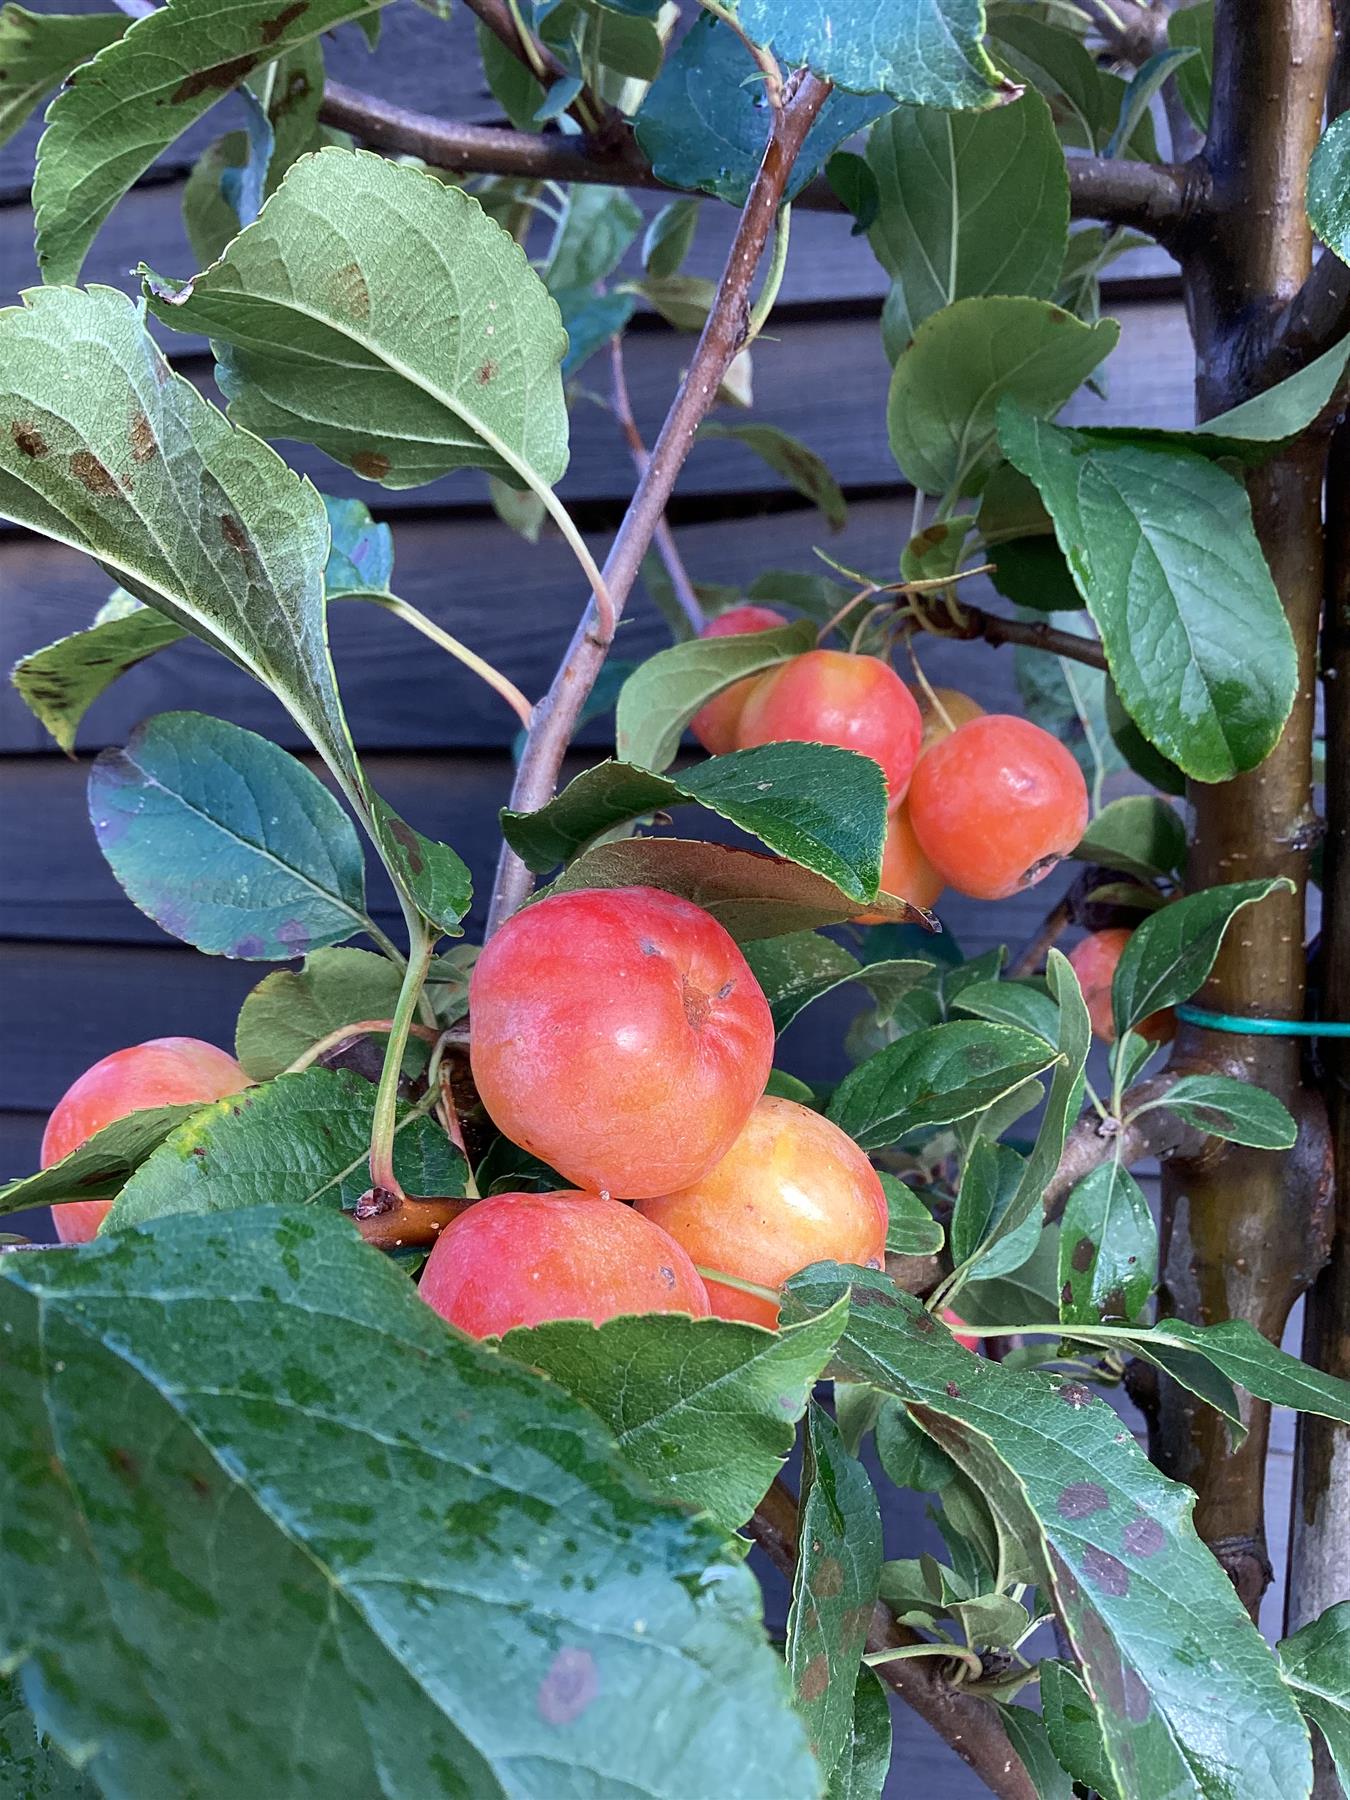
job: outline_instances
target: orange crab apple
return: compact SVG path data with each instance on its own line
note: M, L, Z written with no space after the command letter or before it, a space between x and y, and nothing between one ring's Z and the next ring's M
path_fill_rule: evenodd
M890 817L883 853L881 871L881 890L925 909L932 908L943 891L945 882L922 852L910 820L907 802L902 802ZM874 912L859 915L860 924L884 922L885 915Z
M1112 986L1116 967L1132 933L1127 928L1110 928L1087 935L1069 954L1068 959L1079 981L1095 1035L1105 1043L1112 1043L1116 1036L1112 1005ZM1133 1028L1139 1035L1159 1043L1169 1042L1175 1034L1176 1021L1173 1009L1167 1008L1151 1014Z
M915 695L922 719L921 755L948 736L961 725L985 714L985 709L971 697L963 692L952 688L942 687Z
M921 850L949 886L974 899L1003 899L1039 881L1078 844L1088 820L1088 797L1082 771L1060 740L1028 720L1010 715L986 714L969 721L933 746L919 761L910 790L909 813Z
M666 1233L620 1202L572 1190L543 1193L505 1193L472 1204L441 1233L428 1258L418 1291L437 1312L469 1335L480 1338L556 1319L580 1319L599 1324L620 1314L678 1312L706 1318L710 1310L707 1289L686 1253Z
M737 747L737 728L744 705L760 676L751 674L714 696L690 720L690 731L704 749L715 755L725 754ZM710 621L699 634L702 639L756 633L784 627L788 622L782 615L767 607L749 604L730 608Z
M807 1107L779 1097L762 1097L730 1151L701 1179L684 1190L637 1202L637 1211L669 1233L698 1266L768 1288L778 1288L795 1272L820 1259L880 1268L884 1264L888 1211L882 1184L862 1150L834 1124ZM775 1303L705 1276L713 1314L775 1327L779 1309Z
M871 656L835 650L817 650L804 653L757 678L741 712L737 736L738 747L745 748L773 742L802 741L834 745L869 756L882 767L892 807L904 797L919 751L923 725L915 698L889 664Z
M698 1179L731 1147L768 1080L774 1044L772 1017L762 991L732 937L708 913L682 898L652 888L634 887L560 893L522 909L490 940L475 966L470 985L471 1068L483 1106L505 1136L590 1192L636 1198L671 1191Z
M250 1085L250 1078L234 1059L212 1044L189 1036L154 1039L111 1053L84 1071L64 1094L49 1117L41 1145L40 1166L46 1168L62 1160L100 1130L135 1111L162 1106L211 1102L231 1095ZM109 1200L60 1203L52 1208L54 1226L62 1243L83 1243L92 1239L111 1207Z

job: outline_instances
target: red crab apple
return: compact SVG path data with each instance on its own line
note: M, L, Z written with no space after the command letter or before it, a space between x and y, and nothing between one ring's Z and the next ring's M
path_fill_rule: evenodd
M41 1145L40 1165L43 1169L62 1160L97 1132L134 1111L163 1106L210 1102L233 1094L252 1084L244 1070L233 1058L212 1044L188 1036L155 1039L111 1053L87 1069L64 1094L48 1120ZM52 1207L53 1220L59 1239L65 1243L84 1243L93 1238L111 1206L110 1200L67 1202Z
M736 742L742 748L783 741L804 741L834 745L869 756L882 767L892 807L903 798L919 753L923 722L913 696L890 665L873 656L818 649L798 656L757 678L741 712Z
M902 802L890 817L883 853L881 871L881 890L925 909L932 908L943 891L945 883L921 850L910 819L907 802ZM858 919L862 924L883 922L885 915L878 913L864 913Z
M984 716L985 709L964 692L951 688L942 687L915 695L922 719L921 755L973 718Z
M728 1154L699 1180L682 1191L637 1202L638 1211L672 1235L696 1265L775 1289L797 1271L821 1259L880 1268L884 1263L888 1212L883 1186L865 1155L837 1126L809 1108L782 1098L762 1097ZM779 1309L773 1302L707 1278L708 1295L715 1315L775 1327Z
M480 1338L555 1319L580 1319L599 1324L620 1314L678 1312L706 1318L710 1310L707 1290L686 1253L663 1231L620 1202L572 1191L506 1193L472 1204L442 1232L430 1254L418 1290L439 1314L470 1335Z
M921 849L948 885L975 899L1003 899L1039 881L1078 844L1088 820L1088 798L1083 774L1070 752L1058 739L1030 721L1012 715L986 714L965 723L922 755L909 793L909 814Z
M684 899L656 889L635 887L559 893L520 910L490 941L475 966L470 985L471 1067L481 1102L504 1135L590 1192L634 1198L670 1191L697 1180L730 1148L767 1083L775 1040L769 1006L735 941L712 916Z
M1111 928L1087 935L1069 954L1068 959L1080 983L1094 1033L1103 1042L1112 1043L1116 1036L1112 1005L1112 985L1117 964L1132 934L1127 928ZM1151 1014L1133 1028L1141 1035L1157 1043L1167 1043L1175 1035L1176 1021L1173 1009L1167 1008Z
M745 703L760 677L751 674L716 695L698 711L690 722L690 730L699 743L711 754L722 755L736 748L738 723ZM745 605L730 608L709 622L699 634L702 639L755 633L782 628L788 621L773 609L757 605Z
M940 1312L941 1319L951 1331L957 1343L972 1353L979 1354L980 1339L963 1330L967 1322L951 1307L943 1307Z

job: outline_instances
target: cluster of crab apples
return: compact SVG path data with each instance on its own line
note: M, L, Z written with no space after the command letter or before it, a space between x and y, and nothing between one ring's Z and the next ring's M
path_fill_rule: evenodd
M555 1319L602 1321L624 1313L673 1312L777 1325L781 1284L816 1260L881 1267L888 1233L885 1191L867 1156L837 1126L809 1107L768 1093L775 1041L770 1007L737 943L707 911L661 889L636 887L555 893L524 908L482 950L469 989L471 1070L482 1106L500 1133L557 1174L554 1191L497 1193L467 1201L434 1243L419 1285L425 1300L461 1330L480 1338ZM945 887L996 900L1038 880L1077 843L1087 820L1087 795L1078 765L1060 742L1024 718L985 714L964 694L930 689L923 708L888 664L869 656L816 649L722 691L693 720L694 735L713 753L791 739L833 744L871 756L884 772L891 804L881 888L927 908ZM249 1085L245 1071L220 1049L192 1038L146 1042L106 1057L78 1079L51 1115L41 1153L45 1168L117 1118L146 1107L219 1100ZM1099 1036L1111 1037L1110 980L1129 934L1093 934L1073 952ZM58 1235L68 1243L92 1238L109 1207L103 1200L54 1207ZM712 635L768 629L785 622L767 608L738 607L709 626Z
M690 722L695 737L713 755L785 740L833 744L868 756L881 765L892 811L882 864L882 889L928 909L947 887L976 900L1001 900L1032 884L1076 846L1087 824L1089 808L1085 780L1073 756L1058 739L1029 720L1012 715L986 714L972 698L955 690L931 689L918 701L889 664L875 657L817 648L744 679L713 697ZM788 621L770 608L747 604L727 610L705 627L703 637L735 636L782 628Z

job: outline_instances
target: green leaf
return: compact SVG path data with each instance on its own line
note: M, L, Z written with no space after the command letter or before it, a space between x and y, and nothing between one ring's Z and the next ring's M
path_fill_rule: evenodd
M881 894L865 906L832 881L792 861L742 849L680 839L642 838L599 845L577 857L547 891L651 885L685 897L712 914L739 941L753 941L844 922L864 911L882 913L896 922L923 918L906 903Z
M277 0L240 0L224 9L211 0L171 0L137 21L97 56L92 66L52 104L39 148L34 188L38 264L48 284L74 284L97 231L119 199L171 143L256 69L348 20L374 18L383 0L307 0L303 8L277 6Z
M947 519L933 522L911 537L901 552L900 571L905 581L935 580L955 573L964 559L966 540L977 521L974 514L958 514Z
M333 1209L350 1208L370 1186L369 1159L376 1086L350 1070L313 1067L198 1110L138 1168L118 1197L104 1229L117 1230L173 1214L221 1212L244 1208L318 1204ZM403 1110L396 1127L394 1167L401 1185L413 1197L452 1197L463 1194L467 1170L463 1156L426 1112Z
M479 56L488 88L512 126L517 130L528 131L537 129L536 114L543 99L543 89L526 65L480 20L475 20L475 32Z
M1278 890L1290 891L1289 883L1284 878L1255 880L1218 886L1179 899L1145 919L1133 932L1116 967L1112 989L1113 1017L1118 1038L1156 1011L1188 999L1208 977L1228 925L1239 910L1259 902Z
M588 289L612 273L643 226L642 215L623 189L598 185L573 184L567 191L567 200L542 272L548 289L556 295L574 289Z
M504 1353L541 1370L602 1418L626 1462L650 1480L656 1492L708 1513L729 1532L743 1526L780 1470L795 1441L795 1427L841 1331L848 1307L843 1304L776 1334L736 1321L663 1315L614 1319L600 1326L564 1321L510 1331L501 1342Z
M956 110L991 107L1016 96L1012 85L1001 77L983 48L983 7L978 0L741 0L737 17L754 42L773 46L788 66L809 65L815 73L856 94L883 93L896 100Z
M824 1800L881 1800L892 1757L892 1727L887 1692L879 1676L870 1668L861 1665L854 1694L852 1731L831 1771Z
M1280 1350L1244 1320L1228 1320L1204 1328L1179 1319L1167 1318L1155 1325L1147 1340L1149 1348L1175 1344L1199 1353L1223 1375L1259 1399L1350 1425L1350 1383L1329 1375Z
M904 1406L888 1395L883 1400L876 1422L875 1437L878 1459L888 1479L899 1487L921 1492L938 1492L955 1479L955 1469L950 1459L924 1431L914 1424ZM882 1597L894 1605L888 1586L886 1571L895 1568L893 1563L883 1568Z
M1077 859L1129 874L1147 882L1161 876L1174 878L1184 866L1186 851L1186 829L1175 809L1167 801L1152 795L1129 795L1111 802L1092 820L1072 855Z
M1044 300L988 295L956 301L923 322L894 367L888 402L888 426L891 450L906 477L926 492L942 495L978 494L997 459L997 416L1000 400L1014 401L1034 415L1053 415L1116 345L1120 327L1110 319L1090 326Z
M153 609L137 602L135 610L98 622L86 630L73 633L25 656L12 670L11 681L28 707L65 752L73 752L77 729L90 705L126 671L184 636L183 628Z
M1174 764L1151 744L1123 707L1113 682L1107 677L1104 689L1104 709L1107 726L1114 744L1127 765L1153 786L1177 797L1184 797L1186 790L1186 777Z
M661 208L648 225L642 244L643 267L648 275L658 280L677 275L692 245L700 214L700 201L694 198L674 200Z
M1181 442L1204 450L1206 437L1216 440L1215 454L1245 454L1248 446L1278 447L1299 435L1324 411L1342 385L1350 352L1350 334L1294 374L1228 411L1197 426L1193 432L1174 434Z
M910 986L931 976L931 964L919 960L887 961L864 965L836 943L811 931L769 940L747 953L747 959L770 1005L776 1032L781 1034L806 1006L848 982L857 981L869 988L881 1009L887 1010Z
M1144 1195L1130 1171L1114 1160L1097 1166L1073 1188L1066 1203L1059 1240L1060 1318L1067 1325L1133 1321L1146 1305L1158 1275L1158 1235Z
M0 1214L57 1203L64 1200L111 1198L127 1178L174 1130L201 1110L195 1103L138 1110L110 1124L57 1163L0 1187Z
M169 326L211 336L232 419L258 434L309 442L366 477L397 488L421 485L457 468L475 467L547 494L567 465L567 420L559 367L567 346L556 303L530 267L520 246L464 191L373 154L329 147L296 163L258 218L207 272L176 289L149 277L145 286L152 311ZM417 305L408 305L407 258L418 257Z
M1177 48L1192 47L1200 53L1178 67L1176 74L1177 91L1192 121L1202 134L1208 132L1212 82L1214 22L1214 0L1199 0L1199 4L1187 4L1172 12L1167 21L1168 43Z
M1106 720L1106 675L1071 658L1049 655L1020 644L1014 650L1015 678L1026 716L1066 744L1082 770L1094 809L1099 804L1104 778L1123 765ZM1082 611L1044 614L1044 623L1083 637L1093 636Z
M1102 444L1034 419L1007 402L999 410L999 439L1013 463L1034 480L1055 520L1057 537L1101 637L1121 702L1151 743L1197 780L1219 781L1256 766L1274 746L1292 704L1298 678L1293 640L1253 527L1246 491L1232 475L1191 451L1121 443Z
M60 14L42 16L13 3L0 7L0 144L9 140L21 127L46 94L62 83L79 64L117 40L127 28L127 19L115 13L97 13L87 16Z
M907 1134L971 1117L1049 1065L1056 1053L1042 1039L1015 1028L965 1020L921 1029L880 1050L845 1077L833 1095L827 1115L866 1150L888 1148Z
M958 1010L995 1023L1013 1025L1032 1032L1053 1044L1057 1043L1059 1028L1059 1008L1040 984L1026 980L1003 979L976 982L962 989L952 1002Z
M782 476L798 492L819 508L833 531L841 530L847 522L847 505L839 485L822 459L799 439L773 425L753 424L730 426L709 422L699 426L698 436L702 439L722 439L740 442L753 451L773 470Z
M1290 1149L1297 1139L1297 1124L1278 1097L1248 1082L1223 1076L1192 1075L1180 1077L1166 1093L1166 1107L1188 1122L1219 1138L1257 1148Z
M1305 1717L1316 1726L1324 1738L1343 1788L1350 1790L1350 1601L1341 1601L1277 1645L1281 1673Z
M735 682L784 662L815 646L816 631L809 621L799 621L782 629L687 640L646 659L622 686L616 712L616 746L619 757L650 770L664 770L676 756L684 728L706 702Z
M88 790L90 817L100 849L130 899L167 932L210 954L262 961L284 961L359 933L366 925L363 857L353 824L331 793L303 764L265 739L231 724L196 713L164 713L136 728L124 749L107 749L92 764Z
M876 220L881 202L877 179L865 157L848 150L838 150L829 159L825 168L825 177L831 190L855 219L850 235L857 236L867 231Z
M0 1549L0 1659L28 1658L24 1681L39 1722L64 1749L95 1747L91 1775L103 1793L236 1800L242 1787L299 1800L346 1795L554 1794L562 1777L579 1792L811 1800L820 1777L790 1712L781 1668L763 1642L756 1587L716 1526L654 1498L586 1408L505 1358L448 1330L396 1268L335 1217L267 1209L119 1234L78 1252L5 1257L0 1280L8 1390L0 1426L4 1467L23 1471L38 1533L9 1518ZM249 1704L239 1707L239 1670L248 1669Z
M1073 1780L1060 1764L1053 1750L1044 1721L1028 1707L1012 1704L998 1708L998 1717L1012 1746L1030 1775L1039 1800L1074 1800Z
M1350 113L1343 112L1328 127L1313 153L1308 172L1306 202L1309 219L1319 239L1344 262L1350 261Z
M880 1171L879 1176L886 1196L888 1211L888 1226L886 1246L888 1254L915 1257L932 1255L941 1249L944 1239L943 1227L935 1219L921 1196L897 1176Z
M383 957L356 949L322 949L309 954L301 971L274 971L249 992L238 1016L235 1037L235 1055L252 1079L270 1082L319 1040L348 1024L370 1019L390 1019L402 984L398 968Z
M1025 8L1000 8L990 25L990 44L1001 62L1031 83L1048 99L1062 142L1077 148L1102 151L1116 130L1127 83L1098 65L1078 34L1062 26L1048 23ZM1150 161L1159 160L1151 118L1146 113L1139 121L1126 153Z
M763 157L769 134L769 117L743 43L734 33L710 17L700 16L675 45L639 109L634 125L638 142L659 179L670 186L700 190L742 207ZM798 154L784 196L793 200L837 146L889 109L890 101L837 91L826 99Z
M976 1486L1007 1529L1030 1550L1065 1628L1097 1711L1113 1776L1123 1793L1251 1800L1309 1793L1310 1754L1303 1726L1271 1658L1222 1569L1196 1535L1190 1519L1195 1495L1154 1469L1112 1409L1081 1383L1014 1371L964 1352L920 1304L876 1273L817 1265L788 1284L785 1317L817 1312L851 1283L850 1317L835 1357L856 1376L895 1394ZM1215 1706L1211 1659L1222 1641L1223 1703Z
M1016 1228L985 1246L1016 1197L1025 1165L1024 1158L1007 1145L995 1143L988 1137L978 1137L970 1147L951 1219L950 1234L953 1262L959 1266L976 1259L984 1280L1020 1269L1035 1248L1041 1228L1041 1218L1030 1210Z
M97 1800L96 1790L81 1772L54 1748L48 1739L38 1730L31 1714L23 1703L17 1683L0 1676L0 1793L12 1800ZM4 25L4 15L0 12L0 33Z
M1038 1664L1043 1719L1054 1752L1060 1764L1085 1788L1096 1793L1103 1800L1121 1800L1107 1756L1100 1723L1090 1697L1076 1668L1071 1663L1045 1658Z
M1069 195L1065 161L1046 102L1033 89L1014 104L979 113L955 113L931 107L900 106L874 126L867 140L866 158L876 180L880 205L868 234L875 254L895 284L896 327L909 338L924 320L958 298L995 294L1051 298L1059 279L1068 243Z
M716 296L716 284L707 277L678 275L664 278L649 278L635 285L635 291L645 297L650 304L674 329L696 333L703 329Z
M360 500L335 498L324 495L323 502L330 529L331 541L324 572L325 595L330 599L346 595L365 595L388 593L392 578L394 552L392 531L387 524L376 522Z
M865 1470L844 1448L833 1420L814 1400L807 1407L799 1520L799 1553L794 1576L785 1655L797 1705L822 1771L829 1776L852 1739L854 1696L878 1590L883 1553L881 1522L876 1494Z
M977 1266L974 1276L960 1290L958 1312L973 1325L994 1326L1011 1321L1053 1317L1056 1313L1058 1292L1057 1269L1059 1226L1042 1228L1031 1255L1018 1268L1006 1274L983 1279Z
M509 844L533 871L543 872L564 861L612 826L682 801L693 801L757 837L770 849L819 874L861 903L874 900L879 887L881 849L886 827L886 793L879 766L857 753L817 744L775 743L711 758L676 775L658 775L625 763L607 761L583 772L541 810L531 813L501 812L503 832Z
M1165 82L1198 54L1196 46L1186 46L1157 52L1141 62L1128 81L1121 99L1118 121L1105 147L1105 156L1118 158L1149 115L1152 103Z

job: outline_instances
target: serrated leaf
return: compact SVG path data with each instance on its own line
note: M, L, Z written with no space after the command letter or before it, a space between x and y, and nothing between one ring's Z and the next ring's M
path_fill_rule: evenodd
M1186 853L1186 829L1175 809L1166 801L1153 795L1129 795L1111 802L1091 821L1073 854L1076 859L1132 875L1147 883L1160 876L1175 877L1184 865Z
M888 402L888 429L892 454L908 479L928 493L959 495L979 493L997 459L999 401L1016 402L1034 416L1055 414L1117 343L1120 327L1111 319L1089 326L1045 300L1002 296L959 299L924 321L894 367Z
M1012 461L1035 481L1052 515L1061 547L1102 638L1113 681L1123 705L1151 743L1195 779L1218 782L1257 765L1276 742L1293 701L1298 676L1292 636L1253 527L1246 491L1232 475L1187 449L1082 441L1079 434L1028 417L1009 402L999 408L999 439Z
M742 41L722 23L701 15L672 49L633 122L638 142L659 179L672 187L700 190L742 207L769 140L769 118ZM791 202L835 148L891 107L887 100L836 91L827 98L802 145L788 181L784 197Z
M730 1532L745 1523L777 1474L794 1443L796 1422L829 1358L848 1310L842 1305L776 1334L736 1321L663 1315L616 1319L599 1326L562 1321L513 1331L501 1341L504 1353L541 1370L605 1420L626 1463L648 1477L657 1492L707 1512Z
M767 669L815 647L816 633L809 621L798 621L781 629L691 639L661 651L644 661L623 684L616 711L616 746L619 758L656 771L665 769L676 756L684 728L707 701L737 681Z
M317 1041L350 1023L391 1017L401 985L399 968L383 957L356 949L323 949L309 954L301 971L273 971L246 996L236 1024L235 1051L237 1059L253 1079L266 1082L278 1076Z
M737 17L754 42L773 46L790 67L807 63L815 73L857 94L882 93L896 100L950 109L985 108L1015 97L1016 90L997 71L983 48L984 16L980 0L741 0Z
M346 21L375 18L384 0L306 0L304 7L278 6L278 0L239 0L224 9L211 0L169 0L168 4L134 21L52 105L40 145L34 187L38 264L49 285L74 283L97 231L119 199L170 144L256 69Z
M1344 262L1350 261L1350 114L1342 113L1327 128L1313 153L1308 172L1306 202L1309 219L1319 239Z
M1038 1664L1043 1719L1052 1747L1060 1764L1085 1788L1096 1793L1103 1800L1121 1800L1105 1750L1101 1727L1090 1697L1075 1666L1047 1657Z
M1033 981L1005 979L976 982L962 989L952 1002L958 1010L995 1023L1014 1025L1034 1033L1052 1044L1057 1042L1059 1030L1059 1008L1039 984Z
M1016 1028L963 1020L919 1030L882 1049L847 1075L833 1095L827 1115L866 1150L885 1149L912 1132L958 1121L979 1112L1053 1062L1056 1053L1043 1040Z
M1277 1650L1282 1674L1302 1712L1321 1732L1343 1787L1350 1790L1350 1601L1341 1601L1279 1643Z
M775 743L712 758L674 775L662 775L610 760L581 773L552 801L535 813L502 812L502 829L508 843L533 871L543 872L563 862L612 826L682 801L693 801L755 836L771 850L828 879L851 898L865 903L875 898L879 887L881 847L886 827L886 793L880 768L868 758L824 744Z
M879 1171L888 1206L887 1254L912 1257L933 1255L942 1248L945 1235L943 1228L933 1216L922 1197L896 1176Z
M309 442L365 477L398 488L417 486L458 468L477 467L542 492L552 489L567 465L567 421L559 369L567 345L557 307L516 242L466 192L374 154L329 147L296 163L257 219L208 271L177 289L151 278L145 283L151 309L166 325L211 336L231 417L257 434ZM408 258L415 254L419 271L415 305L409 305Z
M9 1800L97 1800L97 1792L88 1779L41 1734L23 1701L16 1681L0 1676L0 1792ZM5 22L0 12L0 32Z
M257 961L285 961L352 936L366 928L364 861L354 826L333 795L303 764L261 736L198 713L163 713L136 728L125 747L104 750L89 770L89 814L100 849L129 898L164 930L207 953Z
M1112 1159L1093 1170L1072 1189L1065 1206L1059 1239L1060 1317L1067 1325L1132 1321L1144 1308L1157 1278L1158 1235L1143 1192L1127 1169Z
M867 234L876 256L893 280L894 327L909 338L924 320L958 298L994 294L1051 298L1060 276L1068 243L1069 195L1065 161L1046 102L1033 90L1011 105L977 113L955 113L933 107L899 106L869 133L866 156L877 185L880 206Z
M12 138L46 94L66 80L73 69L119 38L127 28L128 20L113 12L87 15L55 14L40 15L14 3L0 7L0 145Z
M909 987L931 975L931 964L917 960L894 960L864 965L839 945L812 932L769 940L746 955L770 1006L776 1032L781 1033L811 1003L848 982L857 981L869 988L881 1009L888 1010Z
M1226 884L1189 895L1148 916L1132 933L1118 961L1112 985L1113 1016L1117 1038L1154 1012L1188 999L1207 979L1228 926L1239 909L1258 903L1280 888L1289 891L1289 883L1281 878Z
M56 1203L63 1200L108 1198L115 1194L127 1177L179 1126L201 1109L189 1104L136 1110L105 1127L56 1164L0 1187L0 1214Z
M792 861L747 850L694 841L652 837L602 844L577 857L547 891L651 885L683 896L712 914L739 942L753 941L845 922L862 912L883 913L897 922L925 919L902 901L883 895L864 905L833 882Z
M823 1800L880 1800L892 1759L892 1727L887 1691L875 1671L865 1665L860 1667L854 1696L852 1729L830 1774Z
M1213 68L1214 0L1198 0L1197 4L1188 4L1175 10L1167 20L1168 43L1177 48L1194 48L1198 54L1179 66L1176 73L1177 91L1193 123L1202 134L1208 132Z
M876 1494L863 1466L845 1450L833 1420L814 1400L807 1407L796 1565L785 1655L797 1705L822 1771L831 1773L852 1736L854 1695L878 1589L883 1554L881 1522Z
M317 1205L332 1209L350 1208L370 1186L369 1159L376 1088L351 1070L311 1067L198 1110L139 1167L119 1195L103 1229L115 1231L173 1214L221 1212L242 1208ZM463 1155L426 1113L403 1108L396 1126L394 1168L401 1185L413 1197L453 1197L463 1193L467 1170Z
M1166 1108L1212 1135L1252 1147L1270 1149L1291 1149L1297 1138L1297 1124L1278 1097L1248 1082L1223 1076L1183 1075L1166 1091Z
M774 471L782 476L798 492L819 508L833 532L842 529L847 521L847 504L838 483L822 459L797 438L775 426L759 424L731 426L710 422L700 426L698 436L702 439L736 440L753 451Z
M835 1357L855 1375L895 1394L975 1484L1007 1527L1032 1551L1082 1669L1102 1727L1112 1772L1124 1792L1248 1800L1309 1793L1312 1761L1302 1723L1265 1646L1222 1569L1196 1535L1191 1520L1194 1494L1155 1470L1110 1407L1079 1382L1058 1382L967 1355L921 1305L877 1274L820 1265L793 1278L786 1291L785 1317L817 1311L851 1283L850 1317ZM1211 1657L1222 1634L1223 1706L1214 1706Z
M675 1800L701 1792L811 1800L820 1784L759 1625L759 1594L714 1525L654 1499L586 1408L509 1360L448 1330L395 1267L334 1216L272 1209L168 1222L67 1253L6 1258L0 1274L8 1398L0 1420L4 1466L31 1468L41 1534L7 1512L0 1548L0 1658L26 1658L25 1687L40 1723L64 1748L96 1747L91 1773L103 1793L236 1799L242 1781L292 1800L330 1800L337 1794L556 1794L560 1766L578 1789ZM250 1670L250 1704L238 1707L238 1670ZM638 1699L650 1715L640 1733L631 1728Z

